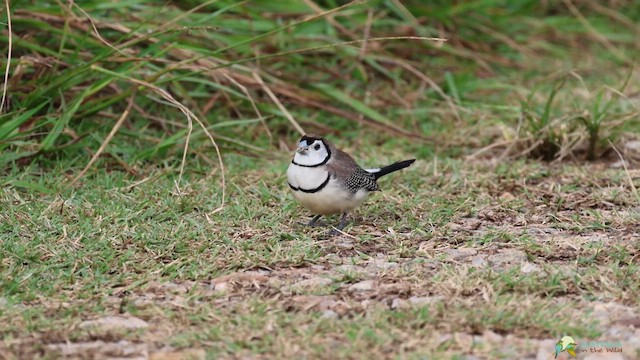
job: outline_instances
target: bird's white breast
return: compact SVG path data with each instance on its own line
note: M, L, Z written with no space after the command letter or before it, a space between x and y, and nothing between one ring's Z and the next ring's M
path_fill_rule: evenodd
M324 166L314 167L303 167L291 163L287 171L287 175L289 184L297 188L300 188L308 190L315 189L321 185L325 181L328 174Z
M360 205L368 196L369 192L363 188L354 194L349 191L346 187L341 185L338 178L331 177L326 185L320 190L316 192L308 192L292 189L293 195L301 204L317 214L327 215L349 211ZM324 166L314 167L306 167L298 166L292 163L289 167L287 173L289 184L294 187L306 190L311 190L316 189L323 184L330 175Z

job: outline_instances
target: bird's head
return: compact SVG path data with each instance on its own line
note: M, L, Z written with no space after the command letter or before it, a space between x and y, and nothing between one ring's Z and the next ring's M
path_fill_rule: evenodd
M325 164L331 156L331 149L329 143L324 138L313 135L304 135L299 142L298 147L294 156L293 163L298 165L311 167Z

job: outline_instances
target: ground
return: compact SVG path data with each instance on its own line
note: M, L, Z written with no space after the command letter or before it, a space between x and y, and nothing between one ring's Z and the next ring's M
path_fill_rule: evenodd
M284 173L288 162L284 155L269 169L261 159L245 162L246 169L229 175L229 201L221 211L210 214L218 205L216 182L205 176L194 180L179 194L167 194L172 183L159 176L161 170L149 168L145 182L131 182L124 173L112 172L84 180L93 190L84 190L82 185L65 198L55 195L31 196L14 189L4 189L1 201L10 205L1 215L3 233L12 233L22 240L5 249L1 268L11 295L2 298L1 331L5 336L0 352L18 357L100 357L211 358L359 358L365 353L376 358L511 358L550 359L560 334L571 335L578 341L619 341L621 352L610 359L634 359L640 351L639 279L637 273L640 232L638 202L628 182L639 179L639 170L618 168L607 162L549 164L528 160L457 159L423 160L381 182L382 190L354 213L344 235L328 237L328 227L309 228L299 225L311 215L289 195ZM41 185L52 186L62 177L47 174ZM386 160L411 155L392 153ZM327 227L338 219L327 218Z

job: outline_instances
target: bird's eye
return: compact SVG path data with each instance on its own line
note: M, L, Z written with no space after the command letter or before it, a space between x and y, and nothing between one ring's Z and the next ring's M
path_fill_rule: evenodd
M320 148L320 144L315 144L314 148L315 150L319 150Z

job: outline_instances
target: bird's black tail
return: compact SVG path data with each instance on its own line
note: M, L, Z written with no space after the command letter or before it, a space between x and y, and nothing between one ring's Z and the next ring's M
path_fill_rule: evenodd
M379 171L372 172L374 175L376 180L383 176L396 171L400 170L409 166L415 162L415 159L411 159L409 160L399 161L392 164L384 167L378 170Z

